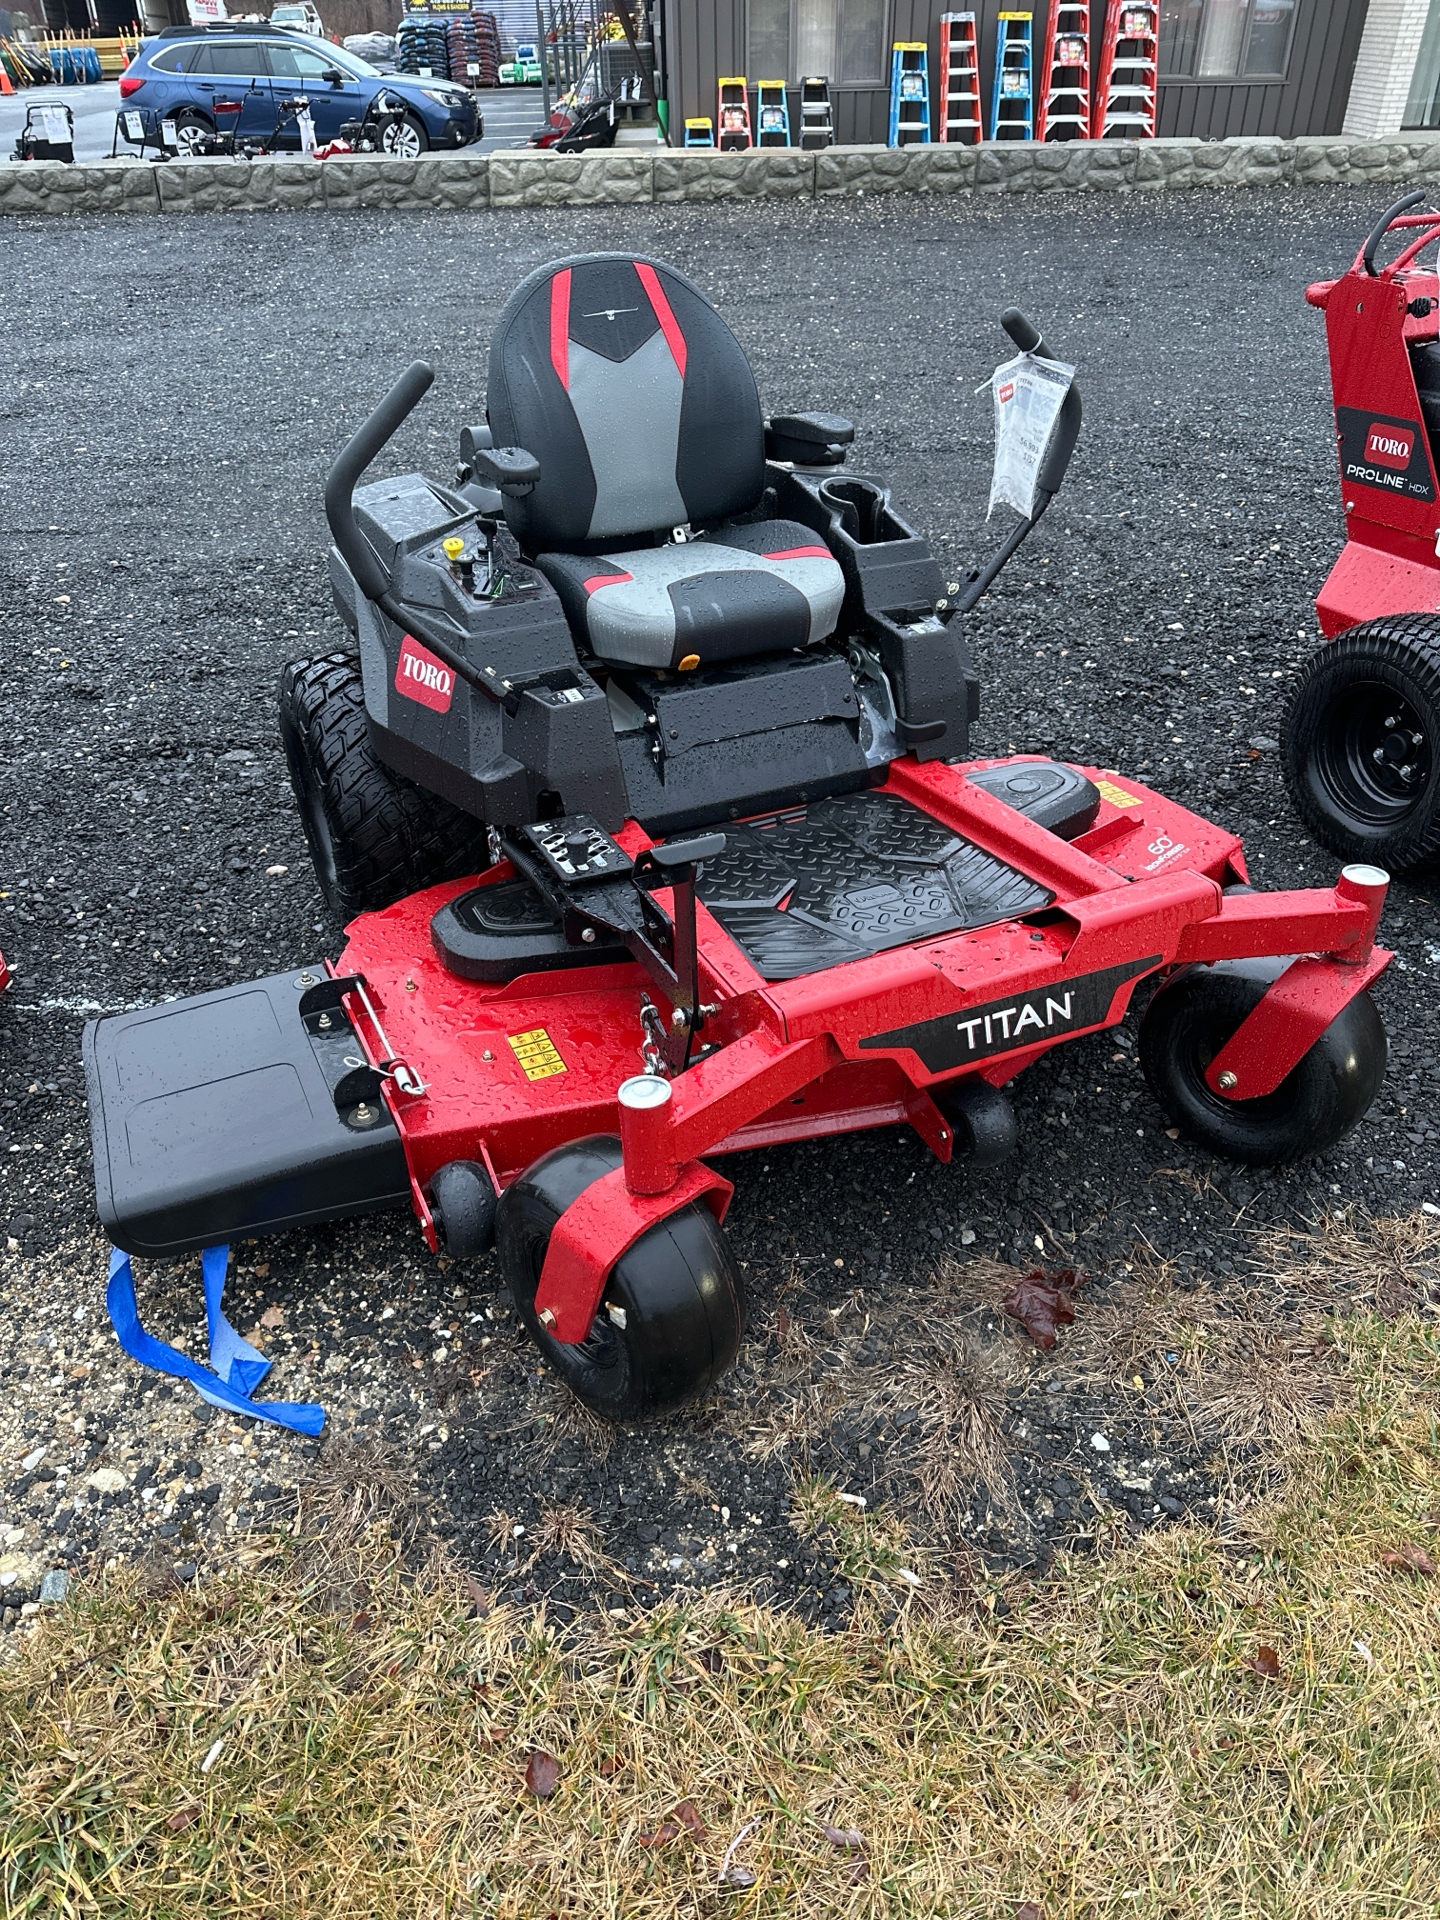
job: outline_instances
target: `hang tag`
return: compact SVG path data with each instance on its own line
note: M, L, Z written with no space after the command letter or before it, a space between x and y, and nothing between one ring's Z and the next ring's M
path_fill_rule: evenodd
M167 117L161 122L161 137L163 145L170 149L178 149L178 143L175 119Z
M144 136L144 127L143 118L140 112L132 110L125 112L122 116L126 133L130 140L137 142L143 142Z
M39 105L33 110L35 126L41 139L53 145L65 145L70 143L72 134L69 116L65 107L54 105Z
M999 504L1006 504L1028 519L1034 511L1036 484L1063 403L1076 371L1074 366L1023 353L995 370L991 383L995 432L995 455L987 518Z
M297 126L299 132L301 153L307 155L313 154L316 146L316 138L313 117L309 109L304 109L297 116Z

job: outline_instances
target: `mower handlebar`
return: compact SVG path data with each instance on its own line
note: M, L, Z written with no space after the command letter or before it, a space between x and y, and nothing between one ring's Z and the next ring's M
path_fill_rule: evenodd
M1040 332L1017 307L1009 307L1001 314L1000 323L1019 351L1031 353L1043 358L1054 357L1049 354Z
M353 493L361 475L423 397L435 378L433 368L417 359L404 372L337 456L327 477L324 498L326 516L334 541L363 594L377 603L390 591L391 579L357 524L353 508Z
M1413 190L1395 203L1384 213L1367 238L1361 251L1361 261L1367 274L1374 277L1376 272L1374 258L1377 247L1390 227L1399 217L1408 212L1426 198L1426 190Z

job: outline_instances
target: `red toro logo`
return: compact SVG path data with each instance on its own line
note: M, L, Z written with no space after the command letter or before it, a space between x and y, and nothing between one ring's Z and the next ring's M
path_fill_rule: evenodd
M397 692L437 712L448 712L453 697L454 675L451 669L417 642L412 636L405 634L394 682Z
M1414 445L1414 433L1409 429L1387 424L1374 423L1368 429L1365 448L1365 458L1374 464L1394 470L1405 470L1410 463Z
M1004 383L998 389L998 399L1001 404L1008 402L1014 396L1015 388L1013 381Z

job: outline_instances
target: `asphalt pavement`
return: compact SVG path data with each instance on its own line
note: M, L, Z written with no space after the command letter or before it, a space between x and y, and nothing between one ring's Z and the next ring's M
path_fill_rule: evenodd
M115 140L116 117L121 105L118 81L107 81L92 85L23 89L10 96L0 97L0 164L5 164L14 151L15 141L24 126L28 107L45 102L64 102L74 115L74 150L77 164L111 157L112 147L122 156L135 152L123 138ZM508 88L482 91L478 96L486 132L474 151L487 152L499 147L521 145L543 122L541 93L539 88Z
M1317 640L1312 600L1343 540L1321 318L1303 303L1306 282L1341 269L1393 190L1322 190L438 213L387 212L8 222L9 284L46 293L0 309L5 459L0 465L0 642L8 734L0 788L0 939L17 979L1 1007L0 1276L3 1458L97 1420L126 1472L214 1474L212 1517L54 1504L54 1490L11 1487L12 1517L76 1565L154 1547L212 1555L308 1472L307 1453L262 1435L263 1467L226 1451L191 1395L137 1375L104 1329L105 1248L95 1222L79 1044L86 1017L289 967L340 949L314 886L277 736L274 692L281 662L344 640L326 586L322 488L329 460L405 364L423 354L439 377L378 468L451 475L460 424L482 417L489 332L511 288L537 263L581 249L636 249L669 258L706 288L751 355L766 408L832 410L857 422L851 468L884 473L951 570L988 551L989 371L1010 352L997 315L1017 302L1080 372L1086 424L1064 493L969 625L984 694L975 753L1038 749L1142 779L1242 833L1259 886L1328 884L1337 866L1296 827L1274 750L1289 686ZM428 1510L479 1561L500 1512L532 1528L546 1501L582 1507L641 1586L732 1577L830 1620L844 1616L843 1581L791 1527L789 1474L804 1465L928 1523L906 1463L931 1401L825 1386L833 1354L924 1337L948 1258L1073 1264L1094 1276L1080 1313L1117 1301L1148 1260L1250 1325L1288 1326L1295 1299L1257 1300L1253 1228L1294 1231L1342 1203L1386 1215L1437 1203L1440 915L1426 881L1394 885L1381 936L1399 956L1374 990L1393 1044L1379 1103L1355 1135L1317 1158L1256 1175L1172 1137L1134 1062L1134 1028L1058 1049L1016 1085L1021 1146L1010 1162L980 1175L937 1164L911 1134L889 1130L731 1158L733 1238L753 1296L748 1356L701 1413L619 1436L606 1462L515 1331L489 1260L447 1270L425 1254L408 1214L292 1234L240 1251L231 1316L243 1331L264 1321L283 1397L325 1399L335 1431L363 1430L416 1464ZM1030 1562L1093 1522L1096 1501L1136 1526L1216 1508L1215 1441L1166 1411L1159 1385L1064 1373L1064 1341L1041 1375L1016 1359L1014 1394L1046 1394L1016 1430L1019 1519L965 1493L960 1534L1001 1562ZM196 1319L197 1271L142 1274L142 1301L163 1335ZM724 1503L744 1536L716 1574L699 1545ZM991 1311L974 1338L1026 1342Z

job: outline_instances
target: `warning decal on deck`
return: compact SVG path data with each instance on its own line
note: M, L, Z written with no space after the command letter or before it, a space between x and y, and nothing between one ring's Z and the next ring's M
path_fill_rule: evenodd
M541 1027L506 1037L527 1080L532 1082L568 1071L566 1066L545 1029Z
M1110 778L1102 778L1095 783L1103 799L1112 805L1122 808L1136 807L1141 804L1140 799L1114 784Z

